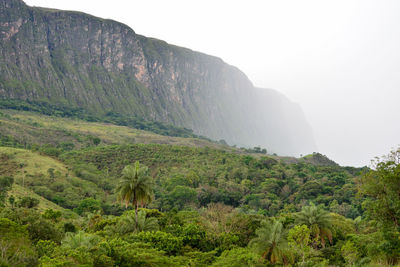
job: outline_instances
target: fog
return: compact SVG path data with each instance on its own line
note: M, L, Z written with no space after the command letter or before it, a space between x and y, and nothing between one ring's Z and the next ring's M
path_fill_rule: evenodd
M235 1L221 0L217 1L153 0L142 1L130 0L98 1L64 0L25 0L29 5L81 11L101 17L113 19L127 24L137 33L220 57L226 62L236 66L246 73L255 86L276 89L301 105L312 128L319 151L342 165L364 166L376 156L385 154L400 144L400 125L398 117L400 113L400 15L400 1L395 0L377 1L364 0L354 1L295 1Z

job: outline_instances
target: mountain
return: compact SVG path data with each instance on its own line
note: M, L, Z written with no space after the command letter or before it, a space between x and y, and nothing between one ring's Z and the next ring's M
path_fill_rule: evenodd
M126 25L110 20L106 20L82 13L41 8L27 6L22 0L0 0L0 98L47 102L55 105L82 108L88 113L99 114L114 113L142 118L146 120L157 121L192 129L196 133L216 140L223 139L229 143L248 147L259 146L267 148L271 152L288 155L308 154L316 149L311 130L300 107L278 92L271 89L255 88L245 74L235 67L224 63L221 59L169 44L163 41L138 35Z

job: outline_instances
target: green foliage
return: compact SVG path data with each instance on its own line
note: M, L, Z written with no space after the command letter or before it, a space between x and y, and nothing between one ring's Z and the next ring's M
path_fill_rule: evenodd
M254 156L235 150L221 150L208 147L191 147L172 145L138 144L130 145L108 145L100 135L101 143L95 140L96 134L76 135L83 140L84 146L58 145L34 146L36 153L21 149L3 148L0 154L0 180L4 207L0 207L0 245L4 249L5 240L10 244L1 260L0 265L23 266L173 266L260 266L291 264L295 266L386 266L398 264L400 252L400 234L396 221L398 193L398 160L394 157L382 161L360 179L360 195L356 197L355 181L363 169L344 167L329 163L316 154L299 160L259 155ZM118 199L129 205L127 210L118 206ZM131 193L119 195L126 179L125 193L134 188ZM144 164L129 165L137 160ZM361 205L367 209L364 215ZM61 205L66 209L59 208L54 203ZM148 204L148 209L139 207ZM40 199L39 206L34 203Z
M54 241L46 240L39 240L36 244L35 246L36 250L38 253L39 258L45 256L51 256L54 252L57 246L57 245Z
M49 168L47 171L49 175L50 178L53 179L55 178L54 170L55 172L54 168Z
M108 241L111 248L110 256L114 261L117 266L131 267L143 265L146 266L170 266L179 265L174 258L166 256L164 252L158 250L153 248L149 245L141 243L129 243L120 239L115 239ZM140 234L148 234L143 232Z
M298 255L300 255L302 266L304 266L305 265L306 257L308 257L310 253L311 248L309 246L311 242L311 232L309 228L305 225L297 225L290 229L288 233L288 238L289 246L295 250Z
M181 253L182 251L183 246L183 242L182 238L180 238L168 233L160 231L155 231L157 232L141 232L136 235L135 235L134 239L142 242L149 243L154 247L167 253L167 255L176 255Z
M101 211L101 203L97 200L93 198L86 198L79 203L78 207L73 210L80 215L81 215L84 213L93 213L99 211Z
M285 230L283 224L279 221L263 221L260 228L256 232L257 237L250 241L249 246L264 259L272 264L287 263L291 262L292 258L291 252L287 247Z
M400 261L400 148L396 151L393 151L385 157L376 159L373 170L371 170L361 178L361 194L367 197L363 204L367 212L367 216L372 220L376 221L380 227L380 231L383 239L378 246L378 250L382 251L386 257L387 261L391 263L396 263Z
M154 217L147 217L146 211L142 210L141 210L139 211L138 212L137 221L136 223L135 213L132 211L127 211L121 216L120 217L118 222L115 226L116 232L117 232L122 235L129 233L145 231L155 231L159 229L158 220Z
M189 246L192 248L197 249L202 251L206 251L211 250L210 242L208 238L207 237L207 232L198 225L193 223L189 223L182 226L178 225L174 225L173 228L173 234L177 236L182 238L183 244L185 246Z
M63 236L62 231L55 225L53 221L50 221L44 218L39 212L34 209L18 208L11 209L4 209L0 214L0 218L6 218L11 220L19 225L24 226L25 230L27 230L28 235L31 241L35 243L41 240L51 240L57 243L59 243Z
M34 207L38 206L38 205L40 201L38 199L30 197L24 197L18 201L17 204L20 207L30 208L34 208Z
M148 170L149 169L145 166L140 167L139 163L137 160L135 166L131 165L126 166L122 171L122 177L116 189L118 193L118 199L124 203L127 208L130 202L135 208L136 224L138 226L138 206L146 204L152 201L153 195L153 181L151 177L147 175Z
M28 237L28 234L26 228L8 219L4 218L0 218L0 266L27 266L36 264L36 257L35 252Z
M27 225L27 231L28 229L30 239L35 243L41 240L50 240L59 243L61 240L63 235L60 229L56 228L53 222L50 222L38 216L32 216L30 219L29 223Z
M70 232L71 232L75 233L77 230L74 224L70 222L68 222L64 223L64 227L63 225L64 231L65 233Z
M100 237L99 237L95 235L89 234L82 231L78 231L80 232L74 233L70 232L66 233L65 237L62 241L61 243L64 248L72 249L76 249L82 247L86 249L90 249L96 246L100 241Z
M350 241L348 240L341 248L341 252L343 256L346 261L350 266L354 266L354 265L358 258L358 254L357 249L354 244Z
M296 222L301 225L302 224L306 225L311 231L312 236L313 240L313 245L316 249L319 245L319 241L323 248L325 247L326 240L327 238L331 244L333 238L331 229L332 227L332 220L331 215L320 206L316 207L313 203L309 206L304 206L300 212L296 214Z
M0 99L0 109L10 109L22 111L30 111L52 116L74 118L80 119L91 122L99 122L112 123L116 125L127 126L132 128L144 130L167 136L184 137L190 137L208 139L206 138L195 135L192 130L175 126L157 121L150 121L139 117L129 116L120 113L110 112L103 114L95 113L82 108L76 107L70 105L60 104L56 105L43 101L38 101L11 99ZM17 141L10 137L4 137L0 136L0 143L9 144L15 148ZM94 146L100 144L101 139L94 137L91 140Z
M39 149L40 153L41 153L48 156L53 157L58 157L62 152L62 150L61 149L54 146L50 144L48 144L41 146ZM50 175L54 175L55 174L50 171L49 174L51 178L55 178Z
M103 255L100 255L95 258L94 257L93 266L100 267L104 267L115 266L115 264L114 260L110 257L102 254Z
M391 152L388 156L382 159L377 159L374 170L372 170L364 175L361 180L361 193L368 197L364 204L370 218L377 220L383 224L391 227L395 227L400 231L400 152L400 148L399 150Z
M42 214L43 218L53 220L51 221L57 222L61 216L61 211L55 211L52 209L46 209L44 213Z
M178 209L182 209L187 206L196 206L198 201L197 197L197 193L195 189L185 186L177 185L166 197L166 201L169 202L169 207L177 208Z
M267 150L265 148L261 149L261 147L253 147L255 148L244 149L246 152L251 153L267 154Z
M338 164L331 160L326 156L319 153L314 152L314 153L307 155L302 158L304 161L312 163L316 165L325 166L337 166Z
M15 198L15 197L11 195L8 200L9 200L9 202L12 208L13 206L14 208Z
M299 210L306 199L311 200L318 204L329 204L333 198L338 198L338 205L352 207L344 211L344 215L355 217L359 216L361 211L360 200L356 199L352 176L340 166L313 166L307 163L297 164L288 164L266 157L256 158L209 148L196 148L166 145L142 144L134 145L107 146L65 153L62 158L67 164L75 166L84 163L95 166L97 170L106 170L107 177L118 177L124 167L131 162L139 159L144 164L151 167L151 172L155 182L154 191L157 200L151 206L164 210L177 209L200 206L206 206L210 203L220 202L235 207L241 206L245 210L252 210L272 216L277 214L286 205L293 203L295 210ZM340 180L330 179L341 176ZM299 177L299 172L306 176ZM341 187L333 190L334 186L340 186ZM221 163L225 157L225 164Z
M222 254L211 266L216 267L223 267L228 266L235 267L252 266L256 267L257 266L265 266L260 260L260 256L257 254L246 248L235 248L235 249L224 251Z
M14 184L14 179L11 177L4 176L0 176L0 205L1 207L4 203L7 195L7 192L11 189L13 182Z

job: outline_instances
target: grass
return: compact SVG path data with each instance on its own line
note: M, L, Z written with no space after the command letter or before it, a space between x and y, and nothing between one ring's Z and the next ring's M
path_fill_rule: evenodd
M51 168L65 175L68 171L62 163L49 157L43 156L28 150L5 147L0 147L0 155L7 155L9 159L14 164L10 164L7 166L18 166L12 170L15 181L12 188L8 193L9 196L12 195L18 199L28 196L39 200L40 202L37 208L40 210L44 210L50 208L56 210L64 210L54 203L38 195L28 188L24 186L24 181L27 174L33 174L36 176L43 176L47 175L47 169Z
M28 174L40 176L41 175L46 176L48 175L47 170L53 168L56 172L58 171L61 175L65 175L68 171L66 167L60 162L52 158L40 155L40 154L28 150L6 147L0 147L0 154L5 154L16 163L19 167L14 174L14 177L17 183L22 183L27 173Z
M30 189L17 184L14 184L12 188L8 193L8 196L13 196L17 198L30 197L37 199L40 201L38 206L37 207L38 210L43 211L47 209L50 209L63 211L64 209L56 204L38 195Z
M80 120L47 116L30 112L25 112L9 110L0 110L3 116L0 116L0 134L13 136L20 140L26 140L30 143L42 144L49 143L55 144L61 141L74 143L77 148L86 146L86 140L88 136L94 136L100 138L104 144L132 144L136 143L151 144L165 144L200 147L207 147L233 151L234 148L224 145L214 143L203 139L193 138L173 137L160 135L149 132L128 127L104 123L88 122Z
M44 210L49 208L57 210L64 210L61 207L37 194L33 191L25 184L27 181L27 176L40 177L47 177L48 175L47 169L53 168L60 176L65 176L68 172L67 168L60 162L54 159L28 150L6 147L0 147L0 154L3 160L2 165L2 170L5 174L13 176L15 181L12 188L8 193L9 196L13 196L19 199L27 196L41 200L37 208L40 210ZM7 162L5 162L4 158L8 158Z

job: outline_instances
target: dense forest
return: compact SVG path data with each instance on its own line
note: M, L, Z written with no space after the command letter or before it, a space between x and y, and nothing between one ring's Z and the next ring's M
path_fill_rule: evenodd
M268 148L243 149L228 146L222 142L214 142L192 135L184 129L146 123L151 129L134 129L136 125L120 123L103 117L93 120L78 117L79 110L55 114L53 108L30 103L21 108L21 103L14 102L0 112L0 266L392 266L400 264L400 149L375 160L370 167L358 168L340 166L323 155L315 153L299 158L281 157L267 153ZM52 111L46 115L45 109Z

